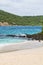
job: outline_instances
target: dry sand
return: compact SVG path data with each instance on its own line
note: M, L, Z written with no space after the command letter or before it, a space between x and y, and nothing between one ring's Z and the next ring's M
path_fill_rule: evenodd
M28 49L16 51L8 52L4 53L0 53L0 65L43 65L43 47L39 47L39 48L32 49ZM43 42L42 41L42 43L43 43Z

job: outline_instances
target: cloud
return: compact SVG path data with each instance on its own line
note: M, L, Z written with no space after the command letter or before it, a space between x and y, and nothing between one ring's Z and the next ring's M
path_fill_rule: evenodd
M43 15L43 0L0 0L0 9L13 13L19 15Z

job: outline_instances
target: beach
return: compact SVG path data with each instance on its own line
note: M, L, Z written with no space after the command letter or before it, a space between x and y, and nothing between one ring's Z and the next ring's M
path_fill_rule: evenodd
M0 65L43 65L43 46L41 47L29 49L20 50L16 51L6 52L0 53ZM43 43L43 41L41 42L39 43Z

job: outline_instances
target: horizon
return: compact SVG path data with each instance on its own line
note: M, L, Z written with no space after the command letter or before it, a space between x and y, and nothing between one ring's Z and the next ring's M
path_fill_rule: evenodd
M0 10L3 10L8 12L14 14L21 16L36 16L43 15L43 7L42 9L43 5L43 0L0 0Z

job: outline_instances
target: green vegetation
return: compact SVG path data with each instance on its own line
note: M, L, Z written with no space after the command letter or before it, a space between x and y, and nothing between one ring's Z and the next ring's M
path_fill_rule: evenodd
M42 30L41 34L43 34L43 27L42 25Z
M43 16L19 16L5 12L5 11L0 10L0 22L7 22L12 25L38 25L43 26Z

